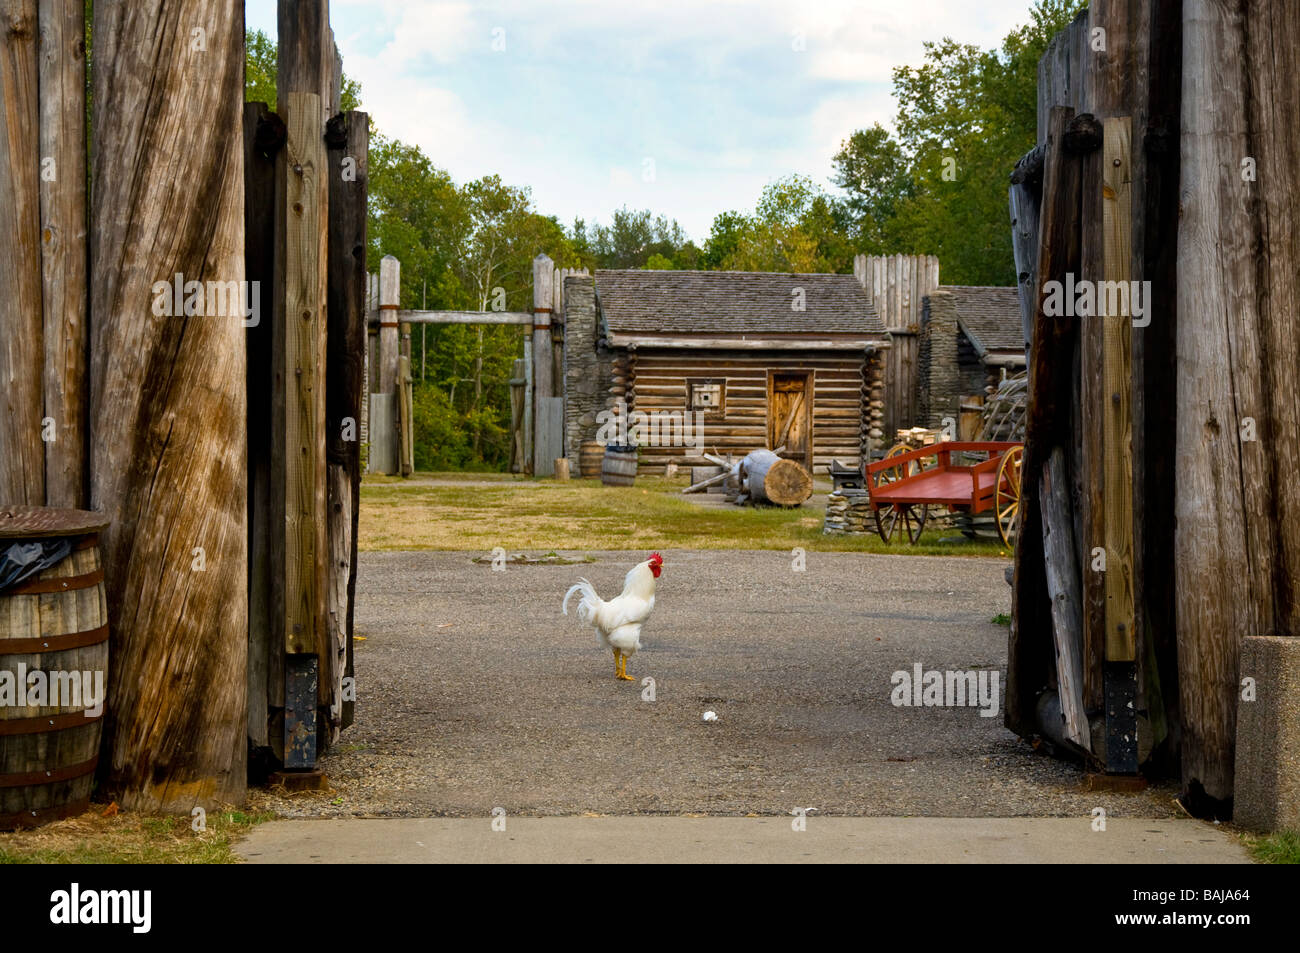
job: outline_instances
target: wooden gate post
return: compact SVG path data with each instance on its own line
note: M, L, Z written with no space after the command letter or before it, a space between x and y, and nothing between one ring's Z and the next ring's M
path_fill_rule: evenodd
M394 475L398 470L397 435L396 424L399 345L399 325L397 313L400 305L400 263L393 255L387 255L381 260L379 282L379 328L377 380L369 423L369 433L371 441L370 471Z
M533 280L534 314L532 335L533 389L533 444L532 448L533 474L537 476L548 476L554 473L555 448L550 401L554 397L551 331L554 267L552 260L541 252L533 261Z

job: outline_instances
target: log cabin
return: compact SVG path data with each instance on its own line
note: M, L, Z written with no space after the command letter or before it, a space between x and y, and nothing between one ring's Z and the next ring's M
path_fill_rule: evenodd
M916 392L918 424L939 429L948 416L958 425L957 439L975 439L985 396L996 388L1003 376L1024 369L1026 358L1018 293L1016 287L938 286L922 299Z
M821 471L834 459L853 467L883 439L884 385L881 356L891 341L868 293L853 275L634 270L600 270L593 276L568 277L565 289L565 452L576 465L580 444L596 438L601 423L617 413L663 416L689 413L703 431L688 430L686 439L642 441L638 461L641 472L660 473L670 463L704 465L703 451L740 456L754 449L784 447L780 455Z

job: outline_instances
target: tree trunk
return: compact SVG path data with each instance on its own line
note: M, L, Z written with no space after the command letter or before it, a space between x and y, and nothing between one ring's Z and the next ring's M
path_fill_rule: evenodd
M242 115L244 55L242 6L232 0L184 0L165 6L101 0L95 4L94 189L92 218L91 503L112 519L104 544L113 661L105 732L108 742L107 788L127 807L188 812L196 805L243 801L246 773L247 540L246 536L245 335L243 314L191 314L153 290L155 282L244 281Z

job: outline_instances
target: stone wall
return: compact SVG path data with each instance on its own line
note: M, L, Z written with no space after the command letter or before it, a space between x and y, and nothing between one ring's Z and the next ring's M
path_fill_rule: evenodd
M955 311L951 306L951 293L936 290L924 298L922 310L918 370L918 417L927 428L940 428L944 416L956 417L962 384L958 350L958 328Z
M564 390L565 456L569 458L574 473L578 473L578 455L581 442L594 438L598 428L597 413L614 406L615 396L611 394L615 363L620 354L606 345L601 331L595 295L594 276L570 276L564 279Z

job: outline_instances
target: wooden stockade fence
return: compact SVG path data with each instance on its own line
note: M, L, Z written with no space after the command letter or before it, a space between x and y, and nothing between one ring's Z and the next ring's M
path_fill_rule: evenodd
M918 424L917 390L919 367L919 333L923 298L939 287L939 260L936 256L899 254L890 256L857 255L854 259L854 274L871 295L875 307L891 337L891 347L884 352L885 393L883 431L889 434Z
M1267 827L1298 822L1300 808L1282 795L1297 784L1274 749L1299 740L1284 673L1249 667L1242 658L1285 658L1300 667L1300 495L1293 491L1300 461L1300 349L1293 323L1300 301L1292 219L1300 197L1292 167L1300 136L1278 107L1300 95L1300 9L1282 0L1243 6L1214 0L1096 0L1051 44L1039 67L1039 145L1021 160L1012 179L1013 241L1030 339L1029 393L1007 692L1006 724L1023 735L1042 735L1112 773L1181 771L1184 801L1193 811L1223 815L1235 801L1238 820ZM1261 682L1257 703L1240 702L1244 677Z
M512 428L511 470L539 476L555 475L555 460L564 455L563 407L564 278L588 274L587 269L559 268L542 252L533 261L533 308L532 312L421 310L400 308L401 265L392 255L383 258L379 276L371 276L368 287L379 289L368 321L377 331L369 348L369 415L366 426L370 446L368 471L409 476L413 469L413 425L411 419L411 376L399 372L400 355L410 358L409 346L403 351L398 348L398 328L404 328L403 336L409 343L410 325L515 325L524 329L524 359L515 362L511 386Z
M0 101L7 122L0 140L0 226L11 239L7 267L0 270L0 316L8 343L0 352L7 426L0 431L0 504L88 507L107 523L101 535L111 661L99 774L102 791L128 807L184 811L244 799L249 749L269 764L309 765L352 715L343 681L350 672L364 323L367 118L361 112L338 116L340 70L324 0L279 0L279 108L244 104L244 22L238 5L216 0L184 0L164 7L105 1L94 4L93 143L86 145L85 6L81 0L35 0L6 6L0 41ZM87 202L86 154L93 155L93 206Z

